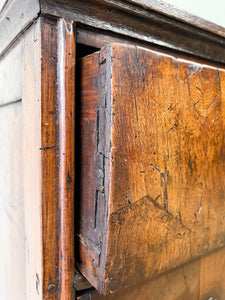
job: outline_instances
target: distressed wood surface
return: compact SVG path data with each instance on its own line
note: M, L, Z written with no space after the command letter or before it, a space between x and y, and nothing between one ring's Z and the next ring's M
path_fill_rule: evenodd
M124 1L129 2L135 4L135 5L144 7L146 9L153 10L170 17L186 23L191 24L197 27L216 34L216 35L220 35L225 38L225 31L223 27L215 24L197 16L177 8L170 4L160 0L126 0Z
M84 1L58 0L57 2L52 0L34 0L9 0L3 5L0 14L0 55L5 52L11 43L37 18L39 13L43 15L49 14L50 15L59 16L71 21L120 34L161 47L165 47L175 50L209 59L216 62L225 63L224 50L224 41L225 33L223 28L214 24L175 9L168 5L159 1L154 2L142 0L141 1L131 0L94 0Z
M43 297L46 299L74 299L74 291L72 287L74 272L74 220L73 216L74 212L74 130L74 109L75 101L74 96L75 90L74 86L75 82L74 78L75 74L75 51L74 36L71 24L66 24L60 19L42 18L42 84L41 88L42 98L42 143L40 148L42 157L42 230L43 280Z
M149 43L159 47L163 47L208 59L216 62L225 63L224 51L225 39L222 37L200 28L193 26L193 22L186 24L156 11L147 9L140 5L136 5L123 0L91 0L85 1L79 0L75 1L67 0L58 0L56 6L56 2L52 0L41 1L41 10L43 14L50 14L63 17L76 23L85 25L126 36L135 39Z
M40 9L39 0L14 0L12 1L8 1L0 12L0 56L5 52L10 45L21 33L24 29L30 25L35 18L37 18Z
M94 54L81 59L81 153L81 194L80 219L78 231L80 269L100 292L106 293L156 275L190 261L202 255L225 245L224 234L224 150L224 92L225 72L212 66L199 64L179 58L168 56L139 47L128 45L113 44Z

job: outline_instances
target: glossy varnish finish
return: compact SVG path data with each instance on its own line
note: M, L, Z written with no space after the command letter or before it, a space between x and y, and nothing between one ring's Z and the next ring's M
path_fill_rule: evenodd
M58 59L62 60L58 64L58 78L60 78L58 84L58 101L59 135L58 147L59 155L59 183L58 181L59 198L60 230L59 228L60 240L59 264L60 272L60 284L61 288L60 295L61 300L74 298L74 288L72 287L75 271L74 248L74 202L75 160L74 162L75 150L74 140L75 134L75 52L75 40L72 23L67 23L63 20L60 20L58 25L60 38L59 43L59 48Z
M45 299L74 299L72 284L74 273L74 234L73 230L74 219L73 215L74 211L74 129L74 94L75 90L74 86L75 82L75 50L74 37L71 24L67 24L62 20L42 18L42 84L41 88L42 94L42 144L41 146L42 160L42 249L43 261L42 265L43 271L43 294Z
M58 272L59 259L58 250L59 252L58 233L58 221L57 212L58 208L57 203L57 168L56 135L56 77L57 67L56 63L57 53L57 24L55 20L42 19L42 75L41 98L42 104L41 121L42 129L41 127L42 137L41 150L42 172L42 250L43 296L50 299L54 299L54 294L58 293L59 283L59 270ZM53 42L56 46L52 46Z
M114 44L82 60L81 79L81 199L79 233L80 246L78 255L80 269L100 292L106 293L156 275L223 246L225 242L224 237L224 123L223 119L224 113L224 71L208 65L201 65L194 62L168 56L141 48L133 46Z

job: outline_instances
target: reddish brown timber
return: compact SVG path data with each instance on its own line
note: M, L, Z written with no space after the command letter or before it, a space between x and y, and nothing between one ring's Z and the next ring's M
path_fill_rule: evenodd
M224 126L224 70L152 51L130 45L112 44L98 52L81 59L81 112L80 116L81 136L81 193L80 216L78 235L79 242L78 265L81 271L100 292L107 293L179 266L224 245L224 215L225 211L224 200Z

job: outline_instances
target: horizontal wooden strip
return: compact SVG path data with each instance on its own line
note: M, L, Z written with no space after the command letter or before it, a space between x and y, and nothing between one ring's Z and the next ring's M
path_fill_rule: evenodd
M69 20L72 20L79 24L83 24L107 31L119 34L155 45L193 55L220 63L225 63L225 55L224 51L225 43L225 39L208 31L172 18L158 12L120 0L88 0L84 2L80 0L74 1L69 1L59 0L57 7L54 0L49 0L48 3L44 2L41 9L43 14L50 14L58 16L62 16Z
M23 72L22 74L23 68L23 39L21 39L20 42L15 45L6 56L1 59L0 64L0 92L1 90L0 97L0 107L19 100L22 99L22 82Z
M39 12L39 0L14 0L12 1L8 1L0 13L0 57L11 43L37 16Z
M146 9L154 10L155 11L168 16L174 19L193 25L197 27L208 31L214 33L223 37L225 37L225 28L222 27L204 19L196 16L183 10L175 8L174 6L163 1L159 0L124 0L126 1L145 8Z
M22 101L22 99L19 99L14 101L1 105L0 104L0 108L6 107L6 106L14 104L18 104L17 103Z

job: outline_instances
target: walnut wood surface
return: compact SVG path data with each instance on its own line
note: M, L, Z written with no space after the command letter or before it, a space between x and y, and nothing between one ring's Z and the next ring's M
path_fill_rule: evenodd
M42 18L42 84L41 88L42 96L42 143L41 147L42 161L42 250L43 260L42 264L43 272L43 295L44 299L74 299L74 292L72 287L74 272L74 231L73 233L74 213L74 140L74 98L75 52L74 37L71 24L65 24L63 20L58 19Z
M59 275L58 271L59 261L58 222L57 212L58 208L57 203L57 164L56 141L56 81L57 67L56 63L57 51L57 24L55 20L43 19L41 24L42 44L42 61L41 72L42 76L41 97L42 104L41 111L41 125L42 139L41 144L42 178L42 257L43 297L47 299L53 299L58 292L59 284ZM55 288L49 289L53 284Z
M62 19L58 21L59 38L59 42L58 65L58 99L57 103L58 109L58 130L59 134L58 139L58 153L59 157L58 166L58 177L59 213L60 219L59 223L60 249L59 257L60 279L60 287L61 285L60 296L60 300L69 299L74 299L74 290L72 286L75 272L74 245L74 193L75 171L75 147L74 143L75 129L75 38L72 23L67 23Z
M161 300L196 300L217 299L222 299L225 297L224 278L224 265L225 249L222 249L212 254L208 255L188 264L164 274L163 274L152 280L147 280L128 288L119 291L110 295L105 296L97 294L90 295L88 299L97 300L152 300L160 299Z
M224 50L225 38L219 35L223 34L221 28L218 35L207 31L211 24L207 26L204 23L204 29L198 28L191 20L188 25L177 19L166 16L164 12L153 10L143 6L142 3L128 3L132 1L116 0L88 0L84 1L80 0L56 0L41 0L41 10L43 14L49 14L63 17L76 23L85 25L126 36L158 46L177 51L181 51L188 54L194 55L220 63L225 63Z
M224 90L225 74L223 70L207 65L203 65L133 46L114 44L82 60L81 75L81 148L83 152L81 162L81 199L79 232L80 247L78 255L80 260L79 268L100 292L106 293L156 275L216 249L224 245L224 159L223 151L224 145Z
M175 50L205 58L221 63L225 63L224 50L224 43L225 32L223 28L211 23L178 10L160 1L112 0L88 0L84 1L78 0L75 1L71 0L9 0L4 5L0 13L0 56L4 53L9 46L39 15L50 15L64 18L71 21L101 29L126 36L162 47Z
M199 299L203 300L208 299L211 297L214 299L224 299L225 297L225 285L224 281L225 275L225 250L223 247L223 249L214 253L210 255L208 255L202 258L200 264L200 282L199 295Z

